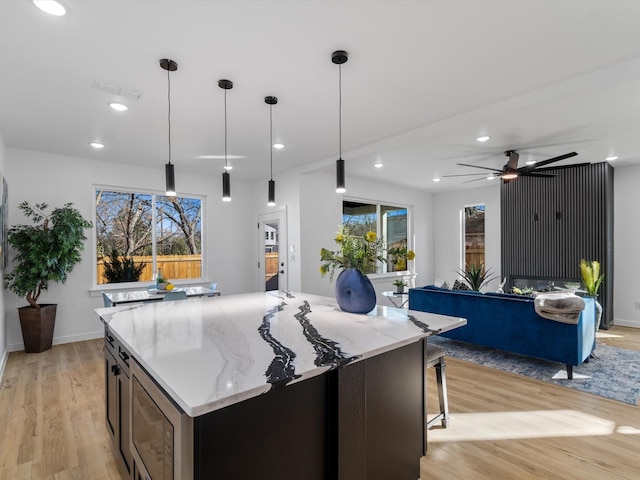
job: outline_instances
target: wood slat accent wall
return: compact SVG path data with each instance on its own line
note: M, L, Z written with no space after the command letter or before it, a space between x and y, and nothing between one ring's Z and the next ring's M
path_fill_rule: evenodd
M514 277L535 277L552 280L580 281L579 262L581 258L600 261L605 277L597 298L603 307L602 327L607 328L613 323L613 168L605 162L575 167L560 167L553 170L554 178L521 177L501 186L501 231L502 249L501 253L502 277L506 277L510 288Z

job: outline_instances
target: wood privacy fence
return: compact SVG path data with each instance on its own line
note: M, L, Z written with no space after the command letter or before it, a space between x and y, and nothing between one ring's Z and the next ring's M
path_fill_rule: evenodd
M465 259L466 265L471 265L472 262L477 266L484 262L485 258L485 250L484 246L480 247L472 247L466 248L465 255ZM486 269L487 268L485 264Z
M163 278L170 280L181 279L198 278L202 278L202 256L198 254L196 255L173 255L157 256L157 266L161 271ZM139 281L144 282L152 282L153 271L152 256L132 256L133 260L136 265L142 263L144 264L144 269L140 277ZM104 273L104 257L97 260L97 284L105 284ZM276 259L276 270L277 268L277 257Z
M279 256L278 252L266 252L265 255L265 281L267 281L278 273L278 262Z

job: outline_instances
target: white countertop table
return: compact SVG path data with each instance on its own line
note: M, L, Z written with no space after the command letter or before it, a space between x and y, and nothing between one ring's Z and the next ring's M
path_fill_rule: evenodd
M168 291L164 290L150 289L133 290L116 292L104 292L111 301L114 306L125 303L151 302L156 301L161 301ZM221 291L211 291L208 287L196 286L188 287L176 287L171 291L185 291L188 297L219 296Z
M178 302L153 302L129 308L104 308L95 310L111 332L125 345L129 352L188 415L195 417L262 394L273 388L307 379L331 369L393 350L420 340L429 335L466 325L465 319L378 305L367 315L352 314L341 311L333 298L294 292L268 292L195 299Z

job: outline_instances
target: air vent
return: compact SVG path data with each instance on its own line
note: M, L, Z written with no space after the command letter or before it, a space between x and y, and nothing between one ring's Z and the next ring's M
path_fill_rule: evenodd
M95 80L93 84L93 88L104 92L138 100L142 95L141 93L115 85L100 81Z

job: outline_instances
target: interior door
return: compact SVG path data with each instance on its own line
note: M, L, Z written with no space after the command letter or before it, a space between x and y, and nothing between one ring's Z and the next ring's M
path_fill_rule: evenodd
M259 235L259 260L258 264L260 289L261 291L288 290L286 216L284 209L279 211L259 215L258 225Z

